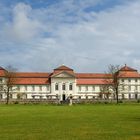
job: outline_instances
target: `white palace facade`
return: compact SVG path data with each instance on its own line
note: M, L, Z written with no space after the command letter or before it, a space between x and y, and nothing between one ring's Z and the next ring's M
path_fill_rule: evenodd
M115 97L114 93L110 89L110 93L103 93L102 88L109 84L106 81L111 78L111 74L97 73L75 73L74 70L66 66L63 65L55 69L50 73L28 72L16 72L16 76L13 78L15 79L12 87L10 91L10 98L15 99L45 99L43 100L52 99L58 99L61 101L68 99L70 96L74 99L97 99L101 98L106 99L104 98L114 99ZM123 67L118 71L120 75L119 78L120 87L119 88L119 99L140 99L140 75L137 70L136 70L125 65L124 67ZM3 89L4 85L6 88L6 84L5 69L1 67L0 67L0 100L6 99L6 95Z

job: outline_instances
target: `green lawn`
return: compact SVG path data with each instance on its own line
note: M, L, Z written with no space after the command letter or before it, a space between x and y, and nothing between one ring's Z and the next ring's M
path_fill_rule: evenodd
M119 105L108 105L99 104L95 105L87 105L65 106L60 106L38 105L0 105L0 140L140 140L140 104L136 104L126 105L123 104Z

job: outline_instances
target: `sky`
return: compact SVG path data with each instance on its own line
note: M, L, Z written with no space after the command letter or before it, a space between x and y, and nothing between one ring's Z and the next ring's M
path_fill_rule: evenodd
M51 72L55 68L63 64L73 69L77 72L105 72L110 64L115 65L122 65L126 64L131 67L140 70L140 52L139 54L140 46L140 0L0 0L0 66L5 67L11 65L21 71Z

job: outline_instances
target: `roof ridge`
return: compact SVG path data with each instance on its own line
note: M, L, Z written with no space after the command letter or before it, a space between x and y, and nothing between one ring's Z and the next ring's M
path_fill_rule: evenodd
M4 68L0 66L0 70L6 70Z
M130 67L125 64L126 65L119 70L120 71L137 71L137 70Z

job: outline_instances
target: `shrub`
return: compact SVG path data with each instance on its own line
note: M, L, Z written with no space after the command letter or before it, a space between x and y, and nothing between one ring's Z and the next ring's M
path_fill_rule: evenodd
M121 100L119 100L118 103L123 103L123 101Z
M15 101L14 104L19 104L19 102L17 101Z
M137 103L140 103L140 99L139 100L138 98Z

